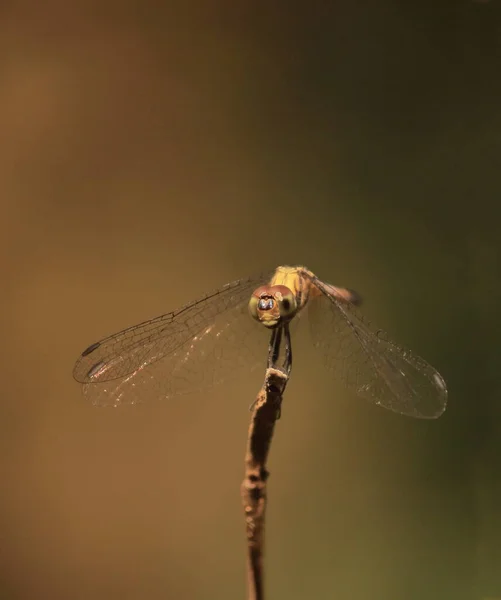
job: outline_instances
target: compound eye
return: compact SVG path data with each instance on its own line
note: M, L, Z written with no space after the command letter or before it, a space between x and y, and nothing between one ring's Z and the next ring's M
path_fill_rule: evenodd
M296 314L297 310L297 303L296 298L293 292L286 286L279 285L272 288L273 296L277 301L281 317L286 319L290 319Z
M249 311L251 315L254 319L259 320L258 312L258 308L260 300L260 299L254 296L251 296L251 298L249 302Z
M260 322L261 320L260 314L264 311L270 311L275 306L275 302L270 294L270 288L267 286L261 286L254 291L250 299L249 304L249 310L252 317Z

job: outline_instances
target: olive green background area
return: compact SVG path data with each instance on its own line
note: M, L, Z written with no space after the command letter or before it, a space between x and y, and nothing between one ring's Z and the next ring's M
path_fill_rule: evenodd
M391 414L350 395L324 373L303 329L295 341L295 365L271 451L266 541L266 585L270 598L424 600L501 598L501 430L500 389L501 5L498 1L320 2L300 7L242 2L195 3L52 1L16 1L0 6L0 237L2 281L0 443L1 495L0 599L229 599L246 597L244 526L239 494L249 412L263 375L250 376L206 394L112 410L88 406L70 373L81 350L100 337L179 306L221 284L278 264L305 264L326 281L356 289L364 296L366 316L439 369L449 385L449 408L439 421L418 421Z

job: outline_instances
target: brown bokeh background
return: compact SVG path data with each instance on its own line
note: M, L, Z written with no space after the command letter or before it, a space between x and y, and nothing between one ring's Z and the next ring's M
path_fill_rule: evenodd
M501 3L441 0L319 3L299 7L237 2L187 3L16 0L0 6L0 175L2 303L1 504L2 529L0 599L235 598L245 595L244 529L239 493L250 404L259 384L259 377L177 401L103 411L86 404L70 375L74 361L83 347L106 334L174 308L223 283L279 263L305 263L324 279L360 290L368 317L438 367L450 385L450 408L438 422L420 422L393 415L354 398L318 371L306 337L297 342L294 372L271 453L266 559L268 595L275 598L467 599L501 596L501 510L499 344L501 173Z

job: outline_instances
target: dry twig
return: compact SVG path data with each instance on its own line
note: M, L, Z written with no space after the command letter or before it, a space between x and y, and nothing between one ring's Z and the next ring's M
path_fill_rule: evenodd
M249 600L264 600L263 579L264 521L266 502L266 486L269 473L265 467L276 420L280 417L282 398L289 377L292 359L288 327L285 331L286 345L284 367L280 368L275 367L280 350L281 332L272 334L268 364L264 383L255 401L249 430L245 464L245 477L241 487L245 516L248 553L248 572Z

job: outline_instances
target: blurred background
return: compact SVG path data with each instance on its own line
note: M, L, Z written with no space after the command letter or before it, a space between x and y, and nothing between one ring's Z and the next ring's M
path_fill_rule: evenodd
M2 275L0 444L1 494L0 599L245 598L244 524L239 493L249 415L262 375L244 377L238 384L169 402L102 410L87 404L71 375L74 362L85 346L112 332L175 308L224 283L279 264L305 264L325 280L357 289L365 299L364 313L393 337L435 365L449 384L449 408L438 421L424 422L400 417L352 397L317 368L317 357L306 341L296 346L294 371L271 450L266 542L266 585L270 598L426 600L501 598L501 412L499 403L501 126L501 2L460 0L284 3L204 2L14 0L0 5L0 262Z

